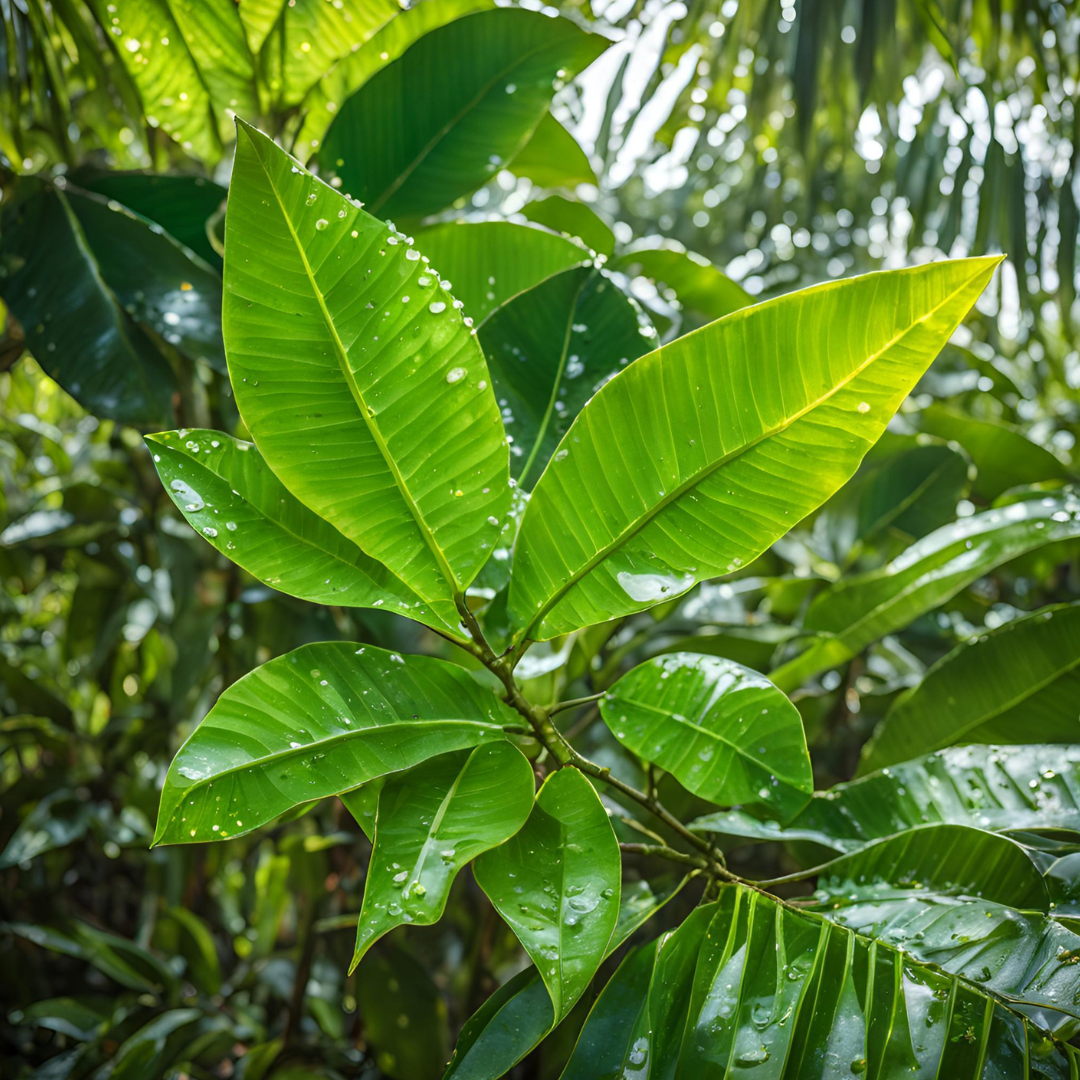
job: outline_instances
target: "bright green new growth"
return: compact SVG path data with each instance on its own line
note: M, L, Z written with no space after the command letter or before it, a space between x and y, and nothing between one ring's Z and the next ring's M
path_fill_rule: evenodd
M935 775L988 777L997 761L908 762L904 782L882 773L835 793L816 794L802 717L783 692L932 606L1006 558L1076 534L1074 497L1066 493L1012 505L933 532L881 570L818 597L804 623L822 636L770 679L724 658L682 651L641 663L593 698L544 707L528 697L529 645L647 609L750 562L844 485L990 278L998 259L950 261L842 281L750 305L651 351L639 312L575 242L519 224L442 225L409 238L307 172L263 135L241 123L226 228L224 337L236 399L253 444L203 429L151 436L156 465L177 507L209 542L264 583L310 601L403 613L461 648L450 657L487 670L485 683L460 664L340 643L309 645L271 661L227 689L175 758L164 789L155 842L221 839L245 833L313 800L339 794L374 840L352 966L396 926L437 922L465 865L536 965L505 985L467 1024L446 1075L496 1080L565 1019L608 957L664 900L622 884L621 851L665 859L704 882L705 902L673 934L630 954L593 1006L563 1076L616 1075L654 1061L665 1076L721 1076L773 1062L771 1076L797 1075L808 1060L884 1078L895 1065L967 1077L1003 1043L1020 1038L1059 1076L1066 1059L1014 1004L1042 1007L1051 1031L1069 1031L1076 976L1047 960L1080 944L1052 915L1050 881L1007 829L1057 823L1036 800L1016 826L943 796ZM818 876L813 905L797 911L729 871L716 842L719 836L810 841L842 855L794 877ZM625 752L646 767L646 790L583 755L552 720L560 710L593 703ZM1062 737L1060 695L1074 674L1067 649L1014 691L1046 702L1046 739ZM906 757L954 741L944 727L889 720L867 752L870 764L904 733ZM659 774L721 809L687 826L659 801ZM973 700L955 711L955 735L995 730L993 709ZM994 638L947 659L924 683L929 688L994 651ZM913 490L954 464L952 450L911 456ZM971 921L996 959L984 976L957 936ZM885 527L912 511L916 499L861 511ZM955 1007L969 1015L974 1057L950 1035ZM914 1044L896 1025L902 1015L933 1033ZM438 272L451 262L469 310ZM1049 615L1011 630L1016 639L1039 633ZM533 495L512 504L512 472ZM630 806L650 817L613 827ZM917 692L894 712L919 716Z

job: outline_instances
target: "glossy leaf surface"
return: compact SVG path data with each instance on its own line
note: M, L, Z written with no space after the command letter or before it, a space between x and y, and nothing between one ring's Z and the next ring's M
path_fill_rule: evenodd
M690 653L673 653L640 665L621 678L600 701L601 715L622 746L671 773L688 790L713 803L747 805L768 816L789 820L806 804L813 790L813 777L802 721L796 708L765 677L732 661Z
M1061 830L1080 833L1080 747L1030 745L1007 747L956 747L879 771L814 795L804 810L784 828L775 822L763 822L737 810L706 816L692 823L693 829L763 840L808 840L839 851L854 851L872 841L918 826L936 822L966 825L994 831Z
M881 569L846 578L815 598L804 620L804 629L824 635L802 654L770 674L774 683L789 691L817 673L845 662L866 646L952 598L965 587L1003 563L1046 544L1080 536L1080 500L1072 493L1011 504L951 523L922 538Z
M0 295L25 329L28 346L45 371L72 395L95 413L128 423L157 424L168 417L175 378L169 364L108 287L77 218L64 192L28 182L19 199L7 204L2 221L3 276L0 280Z
M615 373L657 344L656 334L635 305L598 269L582 267L560 273L510 300L487 320L479 334L511 441L511 473L524 489L531 490L568 428L587 400Z
M350 643L325 643L305 646L259 667L228 688L175 756L166 778L155 837L156 843L214 840L247 833L296 805L350 790L371 779L411 767L435 755L503 738L503 725L514 724L514 714L456 665L425 657L408 657Z
M453 222L436 225L418 232L418 243L443 278L450 282L455 296L463 303L465 313L480 326L499 307L556 274L574 267L581 267L590 257L588 250L566 238L542 228L511 222L494 220L479 222Z
M607 39L581 31L573 22L518 8L475 13L437 28L420 38L396 61L379 71L342 105L325 136L319 155L324 174L341 178L343 189L366 202L372 214L390 217L418 217L438 211L486 182L522 148L546 113L557 73L572 75L586 67L609 45Z
M902 1075L961 1080L982 1078L986 1063L1014 1071L1000 1074L1068 1078L1075 1050L1059 1047L1004 1002L1014 1000L977 981L945 974L883 942L830 925L818 915L797 911L742 886L724 886L719 902L697 910L677 931L659 941L648 987L640 971L618 987L619 1009L601 1009L602 996L584 1029L564 1077L611 1080L628 1074L704 1080L744 1074L768 1078L865 1076L880 1080ZM593 1023L612 1032L618 1045L605 1045L602 1059L595 1048ZM1075 968L1058 966L1070 984L1076 982Z
M186 429L148 436L158 472L174 503L191 525L209 543L261 581L281 591L315 603L384 609L411 617L452 636L461 636L456 610L446 603L429 606L384 566L367 555L290 494L265 463L254 444L215 431Z
M992 275L997 259L975 259L872 274L792 293L736 313L643 357L606 384L577 418L533 494L518 536L509 609L519 628L518 638L542 639L636 611L681 594L698 581L744 566L844 483ZM615 434L634 431L631 442Z
M864 773L948 746L964 743L1058 742L1073 743L1080 741L1080 604L1052 606L1005 624L995 631L960 646L934 665L915 689L898 701L875 731L873 739L864 747L859 770Z
M604 957L618 921L621 867L618 845L604 809L594 788L584 775L573 769L562 769L548 777L537 796L533 811L524 827L506 843L475 860L475 878L537 965L551 999L556 1021L561 1020L585 990Z
M485 560L510 501L505 438L483 355L448 293L418 254L385 226L303 169L263 135L241 124L226 229L224 332L232 381L242 415L268 465L295 496L389 568L428 602L448 601L470 581Z
M374 844L365 886L351 971L377 939L400 924L431 925L441 918L455 876L468 862L511 837L527 821L534 802L535 783L532 769L525 757L506 741L435 757L388 781L379 795Z

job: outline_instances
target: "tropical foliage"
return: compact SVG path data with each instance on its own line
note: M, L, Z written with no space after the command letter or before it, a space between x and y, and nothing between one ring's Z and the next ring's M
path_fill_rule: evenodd
M30 0L4 8L0 82L0 292L5 326L0 349L0 952L6 972L0 1072L22 1078L563 1077L1074 1077L1080 1069L1080 495L1070 454L1078 431L1073 110L1080 18L1053 2L982 5L922 0L838 7L808 3L494 5L486 2Z

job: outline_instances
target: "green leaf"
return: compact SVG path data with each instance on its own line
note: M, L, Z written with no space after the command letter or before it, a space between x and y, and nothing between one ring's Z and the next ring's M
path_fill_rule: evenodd
M548 110L554 79L572 76L590 64L610 43L602 36L586 33L570 21L520 9L478 12L436 28L418 39L398 60L377 72L341 106L324 139L319 155L323 175L339 178L344 190L367 202L371 213L393 217L419 217L438 211L486 182L523 147Z
M379 796L387 778L384 775L349 791L340 793L338 797L359 826L369 841L374 842L375 823Z
M229 687L179 750L166 776L154 843L215 840L247 833L296 805L348 791L369 780L410 767L435 755L503 738L503 725L514 723L515 714L455 665L425 657L408 657L343 642L306 645L257 668Z
M467 863L511 837L529 818L535 791L534 773L524 755L504 741L436 757L413 768L400 777L391 778L380 793L374 840L350 973L379 938L400 924L430 925L441 919L454 878Z
M443 1080L497 1080L540 1044L555 1026L551 999L536 967L529 967L506 982L465 1023ZM686 884L686 877L671 887L656 891L646 880L623 885L618 921L607 950L608 957Z
M540 187L567 187L572 189L580 184L597 184L598 180L586 154L574 137L551 113L546 112L527 142L507 166L517 176L527 178Z
M1080 833L1080 747L1031 745L1010 747L973 746L953 748L894 766L814 794L806 808L784 828L775 822L762 822L743 812L731 811L705 816L691 823L691 829L761 840L807 840L842 852L856 850L873 841L921 825L938 822L965 825L994 831L1061 830Z
M128 313L103 278L102 271L65 193L32 180L21 181L18 199L6 203L0 223L2 242L0 295L25 330L28 346L45 371L92 413L127 423L159 423L168 416L176 379L166 360Z
M280 107L288 107L299 103L325 72L330 71L335 64L369 41L382 29L400 17L401 5L395 0L297 0L279 5L279 16L265 39L260 58L264 76Z
M632 281L639 278L656 290L666 303L674 306L680 333L685 333L754 303L753 297L701 255L687 250L673 241L666 240L659 246L636 246L608 263L609 269L626 274Z
M69 175L71 182L84 189L118 202L141 217L158 224L180 244L190 249L212 267L220 269L222 260L209 241L207 229L210 219L219 211L227 196L227 189L203 177L166 175L134 172L111 172L92 169L80 169Z
M1035 1075L1065 1079L1076 1073L1077 1051L1057 1044L1012 1008L1014 996L997 991L1004 979L993 975L989 984L944 973L892 945L830 924L817 914L798 911L744 886L723 886L719 902L697 909L681 928L659 941L647 992L641 972L618 987L618 1022L611 1023L615 1010L601 1009L603 994L583 1030L564 1080L639 1075L708 1080L745 1074L764 1077L813 1076L866 1076L882 1080L903 1075L979 1080L988 1062L1008 1071L999 1075ZM613 1035L591 1072L584 1057L597 1043L593 1023ZM1073 990L1076 968L1057 964L1060 986ZM935 906L907 903L910 910L936 911ZM973 904L982 920L993 905ZM981 930L975 920L962 929Z
M455 296L464 304L464 311L481 325L502 305L558 273L584 264L590 260L589 252L571 240L535 226L503 221L494 220L479 222L452 221L427 228L418 233L418 242L444 279L450 282Z
M589 781L575 769L562 769L548 777L537 796L533 811L524 827L506 843L478 858L473 866L476 879L538 967L551 999L556 1023L563 1018L585 990L606 954L618 919L621 863L617 841L599 798Z
M436 275L398 235L305 171L261 133L241 123L226 228L224 330L231 376L241 414L267 464L297 498L396 574L426 602L450 601L465 589L488 556L510 502L506 441L482 352Z
M160 226L101 196L83 193L69 186L65 197L78 222L106 285L130 317L191 359L204 359L223 374L227 370L221 332L222 284L217 272L161 230Z
M50 793L40 800L18 825L0 855L0 870L19 865L49 851L65 847L82 838L99 816L98 807L84 797L80 798L73 790L65 788Z
M542 640L594 623L626 615L683 593L697 582L747 564L844 483L992 275L996 258L946 262L844 280L785 295L733 314L636 361L605 385L581 412L535 488L518 537L508 602L520 639Z
M614 248L615 238L609 226L586 204L556 194L527 204L521 211L528 219L575 239L600 255L610 256Z
M291 495L268 467L254 445L219 432L197 429L148 435L157 471L172 500L193 528L217 549L261 581L278 590L315 603L385 609L420 621L451 637L463 639L456 610L445 602L429 606L384 566L366 554Z
M910 623L919 616L943 604L973 582L1009 560L1050 543L1080 536L1080 499L1069 493L1019 502L950 523L922 538L885 566L864 574L847 577L814 599L804 619L804 629L822 634L806 651L770 674L772 681L788 692L823 670L843 664L872 642Z
M732 661L690 653L677 653L658 657L636 667L619 679L600 701L601 715L622 746L671 773L687 789L712 803L741 804L786 821L804 807L813 791L813 775L801 718L795 706L763 676Z
M432 30L471 13L493 7L493 0L422 0L405 10L401 10L355 50L346 53L313 84L302 102L302 120L291 149L297 158L306 162L316 150L340 106L378 71L399 58L412 44Z
M1026 438L1019 430L1003 424L974 418L941 405L934 405L920 412L918 422L922 430L945 439L955 440L969 453L978 471L973 487L974 494L982 500L991 501L1010 488L1042 481L1075 479L1074 474L1051 452Z
M927 824L873 842L855 852L846 854L818 869L817 895L822 907L846 907L854 903L867 904L909 899L920 904L930 901L984 899L1000 905L1047 912L1049 901L1047 886L1037 867L1021 845L999 834L959 824Z
M479 334L511 441L511 472L521 487L530 490L580 409L613 374L657 344L656 335L637 307L612 282L602 270L585 267L561 272L508 302L488 319Z
M374 1059L382 1074L394 1080L433 1080L446 1059L448 1039L446 1008L438 989L423 966L405 952L388 948L372 956L357 972L357 1003L365 1024L365 1036L375 1050Z
M254 116L259 111L253 61L236 4L229 0L200 0L199 4L172 0L92 0L100 23L114 36L116 52L138 88L144 111L151 126L158 126L194 156L214 161L221 154L222 136L227 129L226 112Z
M1054 605L1008 623L993 632L957 647L929 670L921 683L894 704L863 750L859 771L864 773L958 743L1008 743L1022 741L1076 743L1080 734L1080 604Z

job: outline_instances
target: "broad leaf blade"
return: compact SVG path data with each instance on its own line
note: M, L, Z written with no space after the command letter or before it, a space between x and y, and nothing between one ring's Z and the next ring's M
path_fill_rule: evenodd
M547 112L554 78L575 74L590 64L609 44L605 38L582 31L573 22L518 8L472 14L426 33L397 60L374 75L340 108L324 139L319 156L325 175L340 178L343 188L368 203L372 213L393 217L420 217L437 211L491 179L500 166L514 158Z
M503 725L514 723L514 714L456 665L425 657L408 657L350 643L325 643L305 646L259 667L229 687L178 752L166 777L154 843L216 840L247 833L294 806L347 791L371 779L405 769L435 755L504 738Z
M531 489L575 417L596 391L618 371L657 344L655 332L640 311L601 270L585 267L559 273L511 300L490 317L479 334L511 440L511 473L524 489Z
M478 858L474 867L476 879L504 919L508 922L539 969L551 999L557 1023L583 993L605 956L618 919L621 864L617 842L601 802L590 782L575 769L562 769L548 777L537 796L534 810L525 826L503 845Z
M215 431L188 429L148 436L158 473L170 497L194 529L212 545L265 584L310 602L353 607L382 608L420 621L450 636L461 636L456 609L444 602L429 606L382 564L366 555L329 524L293 497L267 466L254 445Z
M593 623L625 615L678 595L700 580L726 573L748 563L844 483L992 275L998 259L973 259L869 275L793 293L735 313L638 360L605 385L580 414L535 489L518 535L509 608L519 627L518 638L542 640Z
M376 940L400 924L431 925L441 918L455 876L468 862L511 837L528 819L533 803L535 786L532 769L525 757L506 741L439 756L389 780L380 793L374 841L350 972Z
M690 828L759 840L806 840L840 851L854 851L875 840L927 823L951 823L995 831L1058 830L1080 833L1080 747L1031 745L1010 747L960 746L907 762L815 794L805 809L784 828L776 822L762 822L738 810L700 817Z
M508 168L517 176L526 177L540 187L567 187L572 189L581 184L597 185L598 181L587 156L575 138L551 113L546 112L525 145L509 164Z
M813 791L812 769L800 715L790 701L763 676L732 661L689 653L675 653L641 664L622 677L599 702L604 721L624 747L671 773L684 787L708 801L724 805L741 804L786 821L806 805Z
M842 580L813 601L804 620L804 629L824 635L804 652L769 675L781 689L790 691L815 674L846 662L872 642L912 622L918 616L937 607L1001 564L1052 542L1080 537L1080 498L1071 493L1010 504L948 524L924 537L882 568Z
M226 229L224 332L234 390L243 417L267 463L293 494L373 557L384 563L429 603L450 599L469 583L487 557L510 502L507 449L483 354L434 272L388 228L304 170L263 135L241 124Z
M864 773L958 743L1077 742L1080 732L1080 604L1051 606L1009 623L983 637L959 646L929 670L921 683L894 705L863 750L859 771Z

